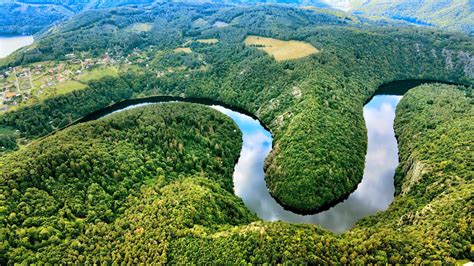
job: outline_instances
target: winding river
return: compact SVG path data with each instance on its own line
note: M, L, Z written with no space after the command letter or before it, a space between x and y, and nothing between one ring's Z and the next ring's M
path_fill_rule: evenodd
M78 120L74 124L94 120L121 111L146 105L180 101L204 104L229 116L238 126L243 134L243 144L239 160L235 167L233 178L235 194L241 198L248 209L255 213L262 219L268 221L285 221L295 223L306 223L317 224L336 233L344 232L352 227L356 221L364 217L386 209L394 199L394 173L398 163L398 149L393 127L396 107L402 96L409 89L427 82L434 82L427 80L406 80L393 82L381 86L374 96L364 105L364 116L368 134L368 149L365 160L365 167L363 179L356 189L347 199L327 210L313 215L300 215L283 209L268 192L264 178L264 162L272 147L272 137L270 133L258 120L255 116L242 109L205 99L158 96L141 99L131 99L120 102L92 113ZM15 50L32 42L32 37L20 37L6 38L0 37L0 59Z
M259 122L225 108L219 107L213 107L228 115L236 122L243 132L243 147L240 158L235 168L234 177L235 194L242 198L246 206L263 220L270 221L284 221L296 223L308 223L317 224L334 232L343 232L351 228L357 220L376 212L385 210L394 199L394 175L398 162L398 150L393 128L396 106L402 96L389 96L381 95L373 98L364 108L364 116L368 132L368 149L363 179L356 190L344 201L325 211L312 215L300 215L286 210L276 202L268 192L264 178L263 163L271 148L272 139L270 133L261 126Z
M268 221L285 221L295 223L306 223L317 224L334 232L343 232L351 228L357 220L366 216L386 209L392 201L394 196L394 187L393 176L398 163L398 150L393 128L396 106L402 96L379 95L374 97L364 106L364 116L368 132L368 150L363 180L355 191L344 201L326 211L311 215L300 215L284 209L268 192L264 178L263 164L272 147L272 137L269 131L252 115L232 106L223 106L214 101L199 99L182 99L174 97L153 97L142 99L127 100L91 114L76 122L79 123L98 119L117 112L152 104L161 104L168 102L184 101L205 104L227 115L238 125L243 135L243 144L239 160L235 167L233 178L235 194L243 200L247 208L258 215L262 219Z

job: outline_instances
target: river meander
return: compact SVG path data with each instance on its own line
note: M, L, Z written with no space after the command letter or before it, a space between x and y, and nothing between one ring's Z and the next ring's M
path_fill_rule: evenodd
M364 217L386 209L394 199L394 173L398 163L398 150L393 127L396 107L402 96L394 95L402 95L411 88L426 82L433 82L425 80L406 80L384 84L364 106L364 116L368 134L368 148L365 160L365 167L363 179L355 191L350 194L347 199L322 212L312 215L300 215L284 209L269 193L264 178L264 162L272 147L272 137L269 131L258 121L256 117L242 109L229 106L206 99L184 99L162 96L126 100L92 113L80 119L73 124L94 120L110 114L116 112L145 105L177 101L184 101L205 104L229 116L238 126L243 134L243 143L240 157L236 165L233 177L235 194L241 198L248 209L255 213L262 219L268 221L285 221L295 223L306 223L317 224L334 232L343 232L351 228L356 221ZM14 37L0 37L0 58L6 56L18 48L31 44L34 39L30 36L18 36Z
M364 116L368 132L368 149L363 180L355 191L344 201L325 211L312 215L300 215L284 209L269 193L265 183L263 166L264 162L272 147L272 137L270 133L255 117L229 106L224 107L210 101L202 100L200 104L205 104L227 115L238 125L243 135L243 143L240 157L236 165L233 177L235 194L243 200L247 208L258 215L262 219L268 221L285 221L295 223L306 223L317 224L334 232L342 232L350 229L357 220L366 216L386 209L392 201L394 196L394 189L393 176L398 163L398 150L393 128L396 105L402 96L395 96L377 95L364 106ZM126 101L110 108L99 111L86 117L79 122L90 121L117 112L146 105L174 101L178 98L152 98ZM188 100L195 103L197 100Z

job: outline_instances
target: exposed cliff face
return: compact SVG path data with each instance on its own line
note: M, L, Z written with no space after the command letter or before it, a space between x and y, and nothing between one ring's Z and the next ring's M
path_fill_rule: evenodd
M452 70L457 68L465 74L468 78L474 78L474 56L468 52L462 51L454 51L446 49L441 50L441 54L445 59L446 70Z
M420 161L419 161L411 156L409 159L403 170L404 174L405 172L405 177L403 181L401 192L402 195L407 194L410 192L413 187L414 186L420 182L423 177L423 174L427 172L428 170L426 165Z
M474 56L467 52L459 51L458 54L458 56L462 66L464 66L464 71L465 75L471 78L474 78Z

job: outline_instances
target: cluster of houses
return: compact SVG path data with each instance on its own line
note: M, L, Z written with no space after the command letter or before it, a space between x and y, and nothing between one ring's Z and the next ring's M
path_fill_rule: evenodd
M74 54L68 54L65 61L55 62L49 62L42 64L14 67L9 68L0 72L0 111L7 111L9 107L17 105L22 102L26 101L33 95L39 95L45 92L49 88L66 82L75 78L84 72L98 66L109 66L119 64L121 60L114 59L107 53L101 57L81 59Z

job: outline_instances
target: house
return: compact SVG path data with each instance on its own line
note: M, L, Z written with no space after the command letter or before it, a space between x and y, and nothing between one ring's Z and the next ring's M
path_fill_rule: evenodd
M14 97L18 95L14 92L8 91L4 93L4 98L5 100L9 100Z

